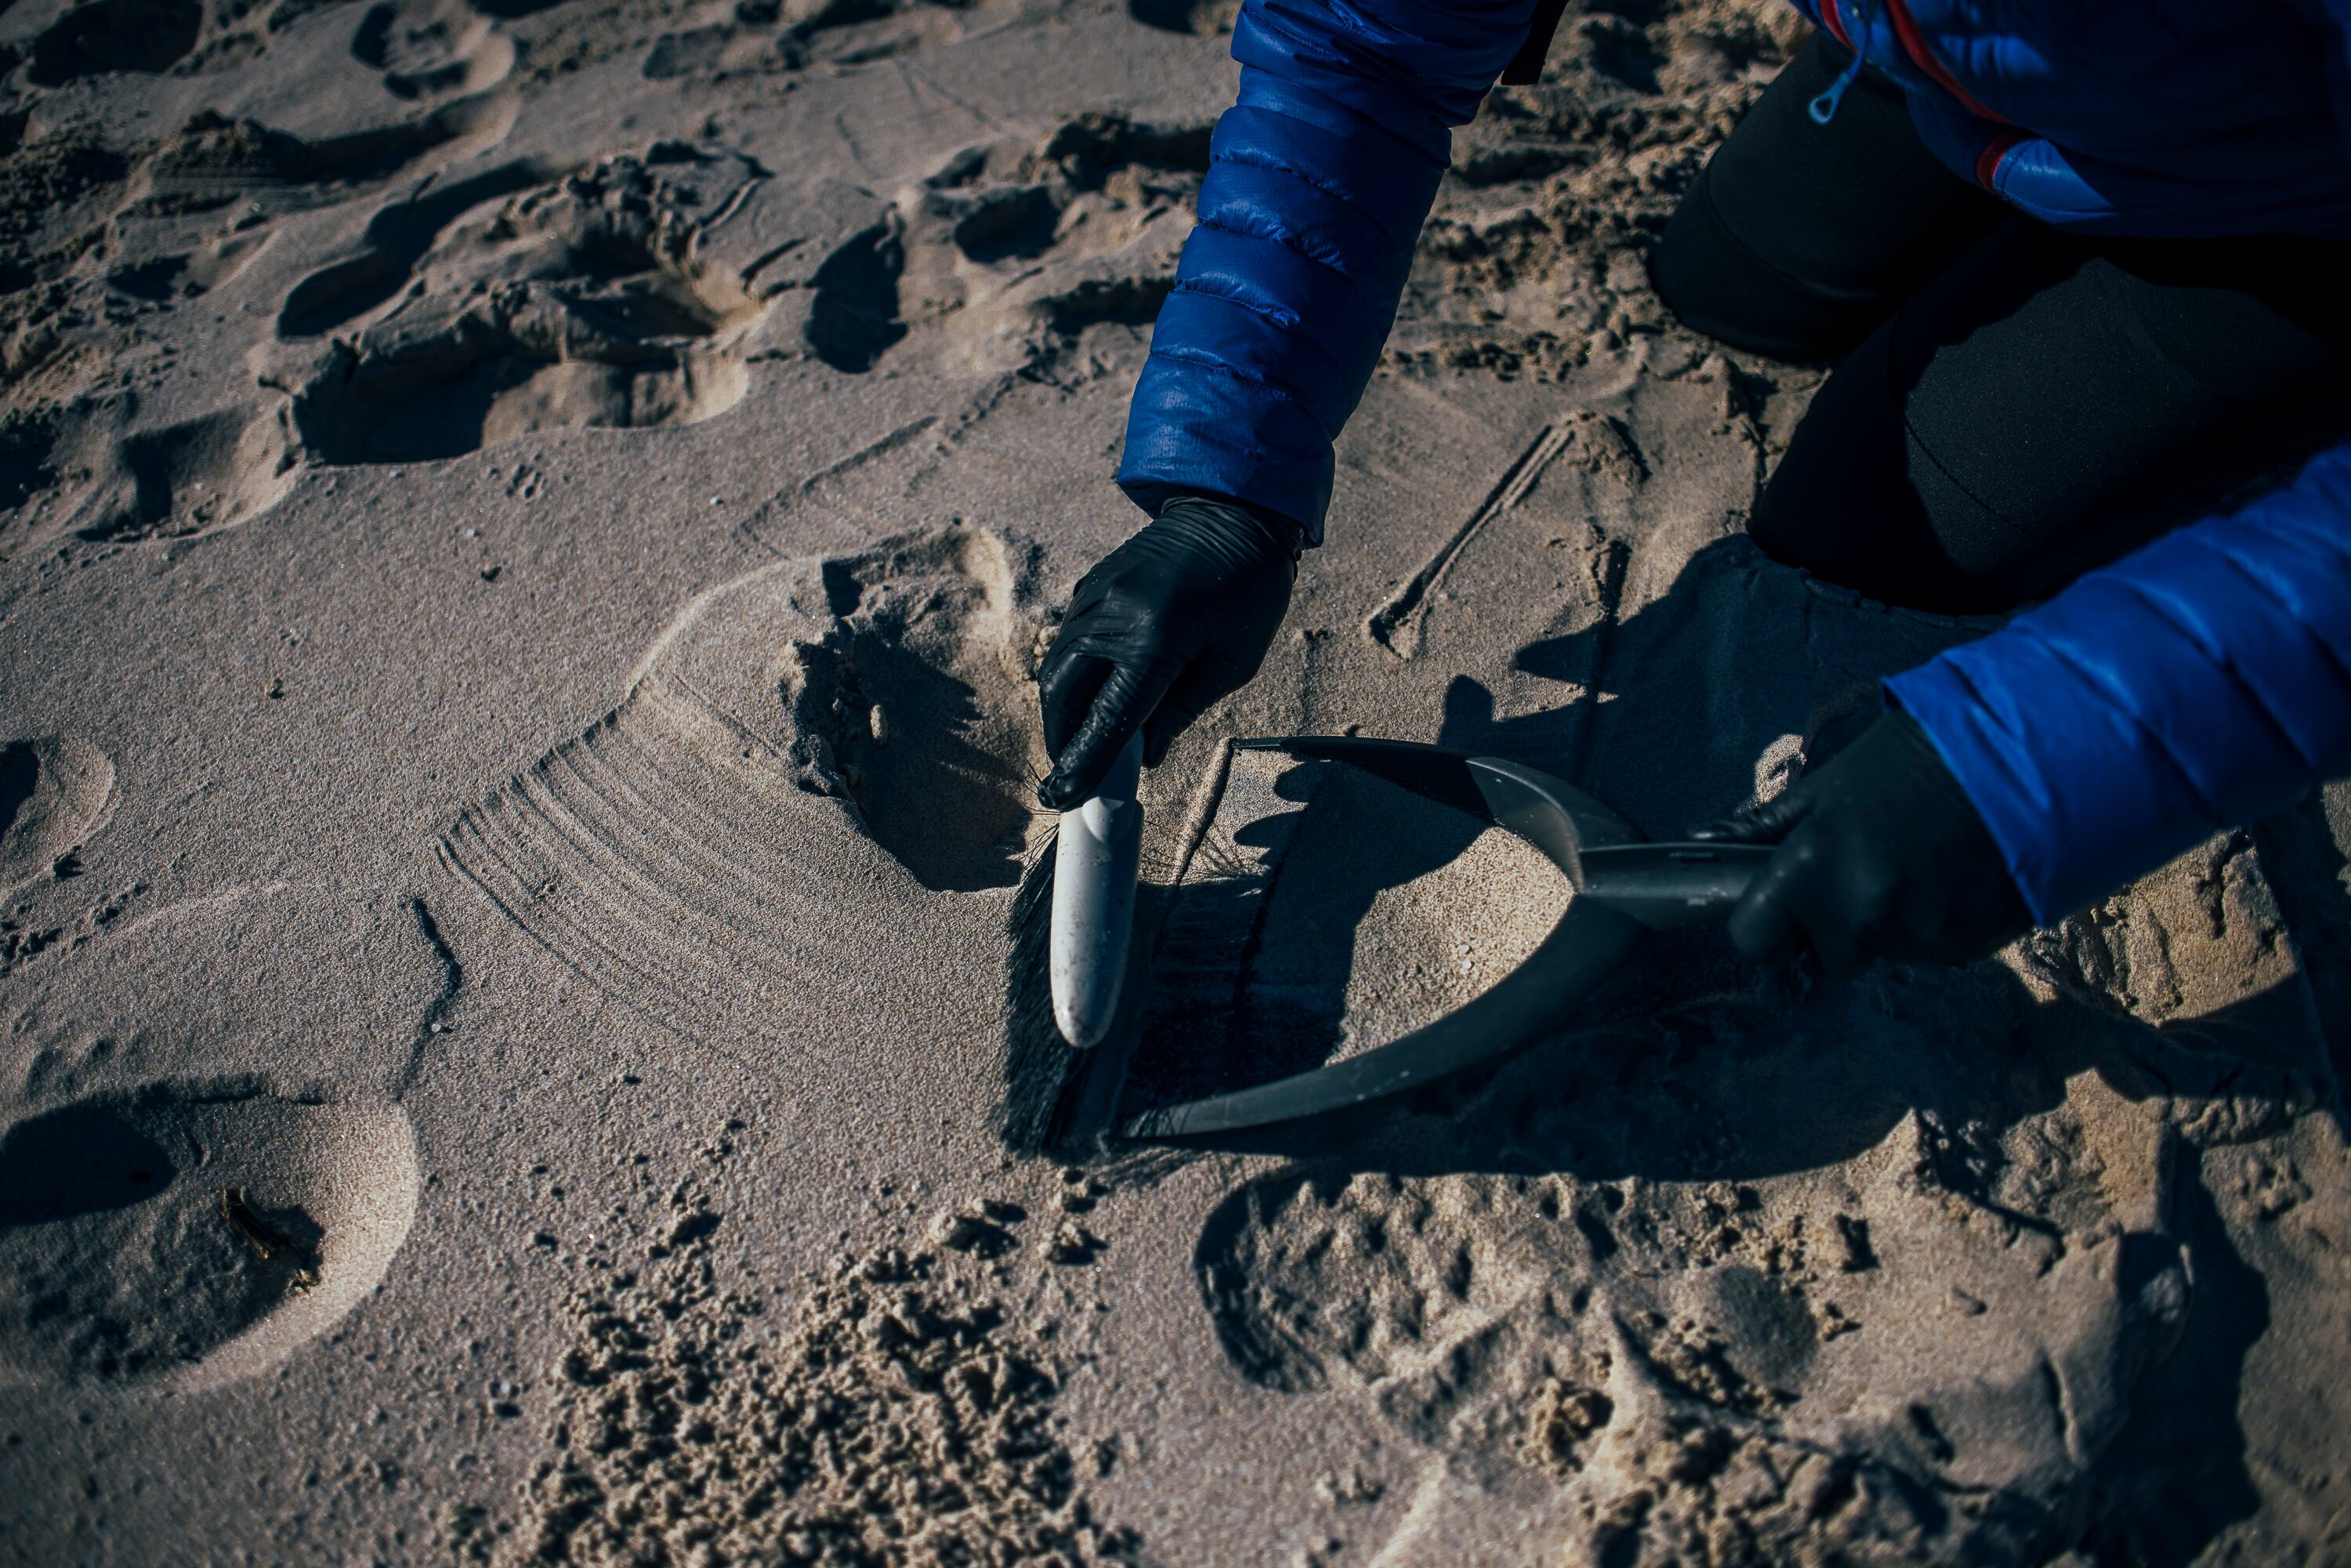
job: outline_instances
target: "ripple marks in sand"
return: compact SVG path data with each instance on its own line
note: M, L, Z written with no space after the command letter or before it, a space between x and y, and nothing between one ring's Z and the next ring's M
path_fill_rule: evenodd
M0 892L12 892L38 876L51 872L98 827L112 800L114 771L110 759L94 747L69 735L11 741L0 747Z
M1024 665L1034 634L1012 606L1013 570L999 539L978 529L953 528L904 537L854 556L782 562L707 593L660 640L622 706L454 823L439 847L444 864L591 982L688 1038L745 1042L804 1032L813 1042L831 1008L872 1009L867 982L906 947L905 925L875 892L1005 886L1017 877L1038 746Z

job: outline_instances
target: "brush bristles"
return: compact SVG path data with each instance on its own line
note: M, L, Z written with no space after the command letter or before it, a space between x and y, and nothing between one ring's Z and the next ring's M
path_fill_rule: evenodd
M1050 983L1050 931L1057 837L1048 833L1026 863L1008 914L1002 1099L996 1115L996 1128L1008 1148L1022 1154L1041 1154L1058 1147L1069 1136L1069 1113L1090 1054L1074 1050L1062 1039L1055 1020Z

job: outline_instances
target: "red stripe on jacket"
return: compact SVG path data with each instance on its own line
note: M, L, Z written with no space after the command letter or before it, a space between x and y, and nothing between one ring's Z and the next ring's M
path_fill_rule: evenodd
M1821 0L1820 12L1823 22L1833 36L1848 49L1858 51L1837 12L1835 0Z
M2011 130L2000 132L1990 139L1976 158L1973 167L1974 180L1987 191L1997 193L1996 180L2008 157L2030 137L2022 131Z
M1975 117L2002 124L2011 123L1993 111L1967 91L1929 49L1924 37L1907 10L1906 0L1886 0L1888 14L1902 46L1913 63Z

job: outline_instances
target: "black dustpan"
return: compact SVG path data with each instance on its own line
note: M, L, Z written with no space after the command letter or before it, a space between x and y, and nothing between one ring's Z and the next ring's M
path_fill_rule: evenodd
M1521 1050L1562 1028L1578 1005L1632 953L1644 932L1724 919L1771 852L1771 846L1699 843L1647 843L1621 815L1583 790L1520 763L1409 742L1342 737L1290 737L1238 740L1236 747L1344 763L1517 835L1554 862L1576 890L1566 912L1533 953L1493 987L1452 1013L1370 1051L1289 1078L1141 1113L1120 1124L1116 1136L1133 1142L1176 1141L1319 1116L1433 1082Z

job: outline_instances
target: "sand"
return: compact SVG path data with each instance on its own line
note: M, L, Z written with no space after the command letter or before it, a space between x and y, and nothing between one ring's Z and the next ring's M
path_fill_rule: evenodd
M1233 80L1224 4L797 0L16 1L0 29L0 1558L48 1562L2321 1564L2351 1553L2351 1195L2337 1051L2351 1027L2351 796L2337 790L2196 852L1971 970L1881 969L1844 986L1740 964L1711 932L1650 938L1552 1040L1494 1069L1374 1111L1209 1150L1018 1154L1002 1142L1008 910L1040 832L1032 670L1071 581L1134 521L1109 485L1129 392ZM1818 377L1730 355L1667 319L1643 278L1642 245L1801 33L1767 0L1669 0L1570 12L1542 85L1502 91L1461 137L1387 354L1340 450L1337 505L1265 670L1145 779L1153 963L1134 1006L1130 1107L1360 1053L1481 992L1541 942L1568 897L1550 865L1508 835L1334 769L1225 749L1237 735L1354 730L1500 753L1579 783L1655 837L1786 786L1822 715L1982 626L1886 610L1762 560L1740 526Z

